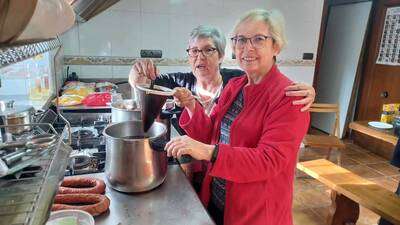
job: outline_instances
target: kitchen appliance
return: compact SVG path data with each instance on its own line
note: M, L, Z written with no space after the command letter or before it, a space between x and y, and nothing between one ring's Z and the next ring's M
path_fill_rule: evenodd
M111 110L112 114L111 118L113 123L127 121L137 120L141 120L141 112L137 105L135 101L131 99L126 99L128 100L123 100L115 102L111 104Z
M74 25L75 16L71 6L63 0L33 0L29 1L21 0L5 0L0 2L0 24L2 25L2 29L0 29L0 43L20 43L31 42L35 40L54 38L58 35L62 34Z
M33 119L34 109L32 106L16 106L14 105L14 101L8 101L10 102L0 104L3 107L0 107L0 125L7 125L28 124L33 123ZM31 130L31 126L10 126L12 127L2 128L2 133L3 141L7 141L5 135L6 131L12 134L20 134L26 131L27 131Z
M70 155L70 162L65 172L65 176L93 173L103 172L104 170L106 154L105 149L105 140L102 134L103 130L111 122L111 113L105 112L75 112L71 113L64 113L65 118L71 123L71 146L73 150ZM56 130L63 127L64 123L61 121L57 121L55 125Z
M120 0L67 0L68 3L72 6L74 11L75 11L77 18L78 22L85 22L89 20L100 13L105 10L119 1Z
M160 123L154 122L147 132L143 132L142 126L142 121L127 121L119 123L113 124L106 127L103 133L106 138L106 159L105 174L110 187L122 192L141 192L150 190L162 184L165 179L167 170L167 156L164 147L167 140L166 133L166 126Z

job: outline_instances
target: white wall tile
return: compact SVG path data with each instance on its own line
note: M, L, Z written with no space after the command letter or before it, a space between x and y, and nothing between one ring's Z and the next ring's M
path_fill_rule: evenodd
M66 65L65 67L64 65L63 72L63 77L65 77L66 79L67 75L67 69L69 66L69 70L68 73L71 74L73 73L71 72L75 72L78 76L79 78L81 74L81 66L79 65Z
M113 78L126 78L127 80L131 67L132 66L112 66Z
M141 12L146 13L152 13L169 14L170 12L170 5L172 1L168 0L140 0L141 6Z
M224 2L223 7L225 11L224 14L237 16L236 17L236 19L239 19L241 15L242 15L246 12L252 9L259 8L270 9L270 7L268 7L268 1L253 0L249 1L238 1L224 0ZM236 21L231 21L234 22Z
M100 65L82 65L81 68L81 73L79 76L79 78L111 78L113 77L112 70L112 66Z
M107 56L111 56L111 38L112 36L110 30L114 24L110 19L110 15L111 15L113 11L106 11L101 13L87 22L79 24L80 53L82 55Z
M135 12L123 11L114 10L109 13L108 18L110 25L107 29L109 33L109 36L111 44L111 56L140 56L139 52L141 45L141 35L142 31L141 26L141 17L139 12Z
M157 68L159 69L160 73L168 73L185 72L190 72L191 70L189 66L158 66Z
M108 9L106 10L116 10L133 11L140 12L141 8L140 0L120 0L120 1L113 5Z
M72 54L104 56L139 56L141 49L162 49L164 58L185 58L190 31L195 27L201 24L206 24L219 27L227 38L226 58L231 58L231 50L229 38L234 25L237 19L248 10L256 8L277 9L283 13L286 21L286 28L289 44L280 54L279 59L285 60L290 59L301 59L303 52L312 52L316 55L323 4L322 0L305 0L301 1L283 0L205 0L201 1L195 0L122 0L93 19L74 28L62 36L65 54ZM95 71L96 66L90 69L77 66L75 69L85 76L92 76L96 74L119 77L124 77L130 66L99 67L99 71ZM308 70L313 67L306 69L299 67L291 67L288 72L301 80L312 80L312 72ZM186 67L177 68L169 66L162 69L169 72L173 72L177 69L182 69ZM74 41L78 35L79 42Z
M314 67L302 66L280 66L279 69L282 73L290 79L295 82L301 82L306 83L310 85L312 85L313 81L314 69Z
M78 27L79 26L75 25L74 26L61 36L61 40L64 50L64 54L67 55L78 55L80 54L79 47L79 36Z
M170 39L170 31L173 32L170 28L169 19L170 21L170 15L166 14L143 13L141 17L142 30L141 35L141 44L139 49L162 50L163 58L168 57L173 57L173 53L169 51L169 47L172 41Z
M203 24L197 17L182 15L171 15L170 22L169 47L168 51L165 55L172 58L183 58L187 56L186 51L191 30L201 24Z
M323 2L319 0L292 1L286 0L251 0L247 1L237 0L225 0L221 1L211 0L198 1L194 0L123 0L86 23L79 24L79 28L74 28L62 37L65 48L65 54L75 54L80 46L80 55L86 55L139 56L140 49L163 49L163 57L172 58L179 58L186 57L185 51L190 31L195 27L201 24L207 24L217 26L229 37L235 22L243 13L250 9L259 8L275 8L282 11L286 19L286 27L289 43L288 47L281 54L282 59L300 59L303 52L312 52L316 53ZM229 38L226 57L230 59L231 53ZM72 41L78 34L80 43Z

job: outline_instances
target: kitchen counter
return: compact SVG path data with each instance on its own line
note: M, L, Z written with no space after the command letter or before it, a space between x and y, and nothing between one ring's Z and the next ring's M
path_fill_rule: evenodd
M108 187L106 189L106 196L110 198L111 202L109 211L95 218L96 225L159 225L179 224L192 225L202 225L215 224L212 220L201 203L194 190L178 165L169 165L167 176L163 184L149 192L134 194L127 194L116 191ZM95 177L105 179L103 172L98 174L90 174L85 176Z

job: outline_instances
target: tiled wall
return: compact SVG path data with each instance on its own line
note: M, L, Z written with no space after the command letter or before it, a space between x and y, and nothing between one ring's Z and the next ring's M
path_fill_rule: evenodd
M138 57L141 49L161 49L165 58L181 59L186 57L186 49L189 32L196 26L202 24L209 24L219 27L228 37L235 22L245 11L255 8L274 8L280 10L286 18L286 27L288 38L288 47L280 54L280 59L287 60L301 59L303 52L309 52L316 53L318 41L323 1L319 0L206 0L200 1L196 0L122 0L84 24L78 24L62 36L65 55L100 56L123 56ZM75 71L82 77L125 77L129 71L129 66L104 65L100 66L84 65L72 65L69 71ZM161 72L182 70L189 70L185 67L167 67L161 68ZM226 57L230 56L232 51L227 45ZM305 75L312 78L313 68Z

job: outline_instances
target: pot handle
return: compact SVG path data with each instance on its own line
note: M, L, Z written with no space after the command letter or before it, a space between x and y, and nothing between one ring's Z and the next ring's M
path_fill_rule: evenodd
M167 142L166 138L159 138L157 139L149 139L149 143L151 148L156 151L165 151L166 153L165 146ZM192 161L192 157L189 155L182 155L181 158L178 159L179 163L187 163Z

